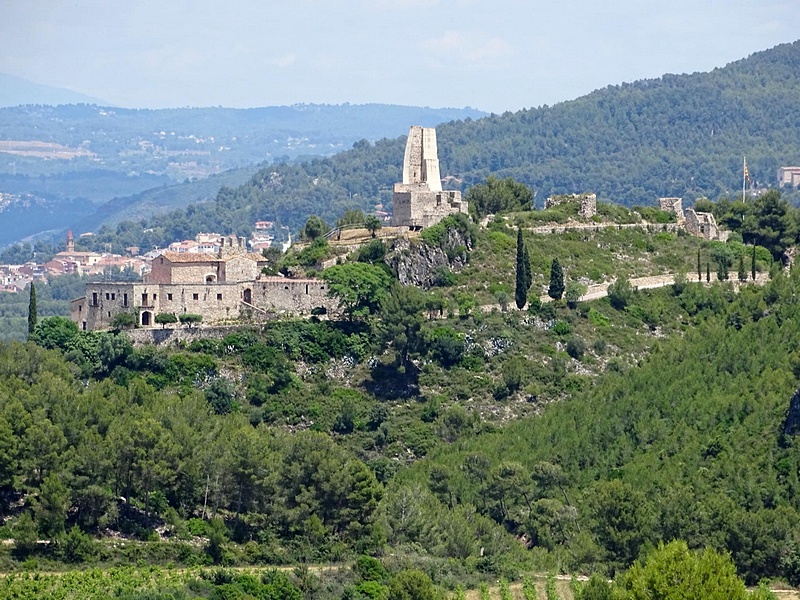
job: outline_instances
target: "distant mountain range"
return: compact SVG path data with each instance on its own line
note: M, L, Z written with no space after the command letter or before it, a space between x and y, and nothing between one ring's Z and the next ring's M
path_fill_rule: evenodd
M467 188L491 175L514 178L534 188L538 207L549 194L595 192L599 198L627 205L656 205L659 196L681 196L691 203L700 196L738 195L741 191L745 155L755 187L775 186L777 167L800 164L800 41L766 50L708 73L674 75L604 88L573 101L474 120L455 121L437 126L441 174L451 187ZM246 233L256 219L277 219L297 230L311 213L333 222L347 208L373 209L377 203L391 205L391 185L401 177L404 141L400 138L370 144L356 144L351 150L323 159L264 168L239 188L222 190L215 200L149 224L168 242L179 231L201 231L210 224L223 224L227 231ZM128 245L137 245L135 228L127 228Z
M256 170L255 165L335 154L362 140L374 140L404 134L411 122L434 126L453 119L480 118L486 113L472 109L440 109L386 105L303 105L249 109L208 108L145 110L112 108L87 104L52 106L29 105L0 108L0 193L10 194L0 213L15 213L13 228L10 219L0 218L0 247L46 230L39 225L60 220L64 229L80 218L76 225L93 227L104 221L113 223L146 205L146 216L214 197L221 185L238 185ZM177 183L198 182L216 174L220 179L182 189ZM113 200L94 217L89 202L98 205ZM20 200L24 197L39 198L34 202ZM235 168L235 176L222 175ZM47 206L47 218L40 212ZM149 189L156 193L141 195Z
M28 104L49 105L76 104L95 104L107 106L109 103L102 100L67 89L34 83L25 79L11 75L0 73L0 107L9 107Z

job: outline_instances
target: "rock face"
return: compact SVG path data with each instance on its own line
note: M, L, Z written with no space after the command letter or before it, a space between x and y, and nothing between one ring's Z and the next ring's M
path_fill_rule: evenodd
M468 263L468 251L472 249L470 242L462 233L455 229L449 229L441 247L431 246L419 240L398 239L391 246L384 260L397 274L399 282L404 285L413 285L427 289L436 285L441 285L442 279L446 277L449 272L457 272Z
M797 435L800 431L800 389L798 389L792 397L784 426L784 434L789 435Z

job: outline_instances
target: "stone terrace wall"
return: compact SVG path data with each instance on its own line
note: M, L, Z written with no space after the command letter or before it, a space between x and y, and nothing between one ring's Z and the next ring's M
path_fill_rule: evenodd
M190 328L183 326L171 328L160 328L154 329L146 328L130 330L123 332L131 341L134 346L140 346L150 344L162 346L177 345L201 339L221 339L230 333L242 328L242 325L236 326L197 326Z

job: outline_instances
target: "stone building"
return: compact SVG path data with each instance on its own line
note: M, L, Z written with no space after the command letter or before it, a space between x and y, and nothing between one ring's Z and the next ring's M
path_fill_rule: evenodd
M712 213L697 212L692 208L686 208L685 213L684 229L690 234L704 239L710 241L716 240L721 241L726 241L730 232L720 230Z
M592 193L585 193L581 194L569 194L550 196L545 201L545 210L567 202L580 202L579 212L579 216L586 219L589 219L596 215L597 211L596 206L596 194Z
M659 209L666 212L670 212L676 214L678 222L682 222L685 217L682 207L682 198L676 197L666 197L662 198L659 198Z
M103 282L86 284L86 296L71 301L71 317L82 330L108 329L116 315L125 312L135 314L138 326L154 327L156 315L162 313L202 315L204 324L237 321L248 313L269 313L308 314L315 309L335 310L336 302L327 295L327 283L318 279L294 279L261 276L261 268L267 264L261 255L247 253L245 238L225 237L217 255L165 252L153 259L150 273L146 274L142 282L126 283L111 283Z
M778 169L778 176L777 174L779 188L787 186L792 187L800 187L800 167L782 167Z
M392 224L417 230L432 226L451 214L468 213L468 203L462 199L461 192L442 190L435 129L411 126L406 145L403 167L403 182L394 184L393 201L393 215Z

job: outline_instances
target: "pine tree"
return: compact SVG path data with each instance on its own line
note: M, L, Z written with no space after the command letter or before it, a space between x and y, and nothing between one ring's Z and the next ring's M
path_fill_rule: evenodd
M527 301L527 293L531 283L531 273L527 250L526 251L521 229L518 229L517 242L516 271L515 302L518 309L523 309Z
M754 282L756 278L756 247L754 243L752 250L751 267L751 277Z
M565 290L564 275L561 267L557 259L554 257L551 267L550 282L548 290L548 295L555 300L560 300L562 297Z
M37 301L35 287L33 282L31 282L29 303L28 316L28 336L30 337L33 333L37 323L38 318L37 309Z

